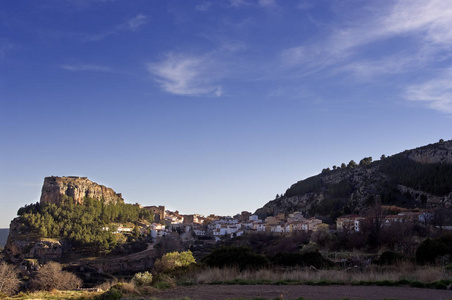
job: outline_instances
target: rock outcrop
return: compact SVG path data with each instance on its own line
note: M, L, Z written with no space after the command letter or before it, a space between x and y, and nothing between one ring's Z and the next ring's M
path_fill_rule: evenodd
M384 174L378 172L378 167L374 166L367 168L362 168L338 170L318 175L319 179L319 187L310 192L294 195L286 196L270 201L263 207L254 212L262 218L275 215L281 213L288 214L297 211L302 212L304 216L314 215L317 208L323 205L333 198L343 203L347 203L349 207L359 210L367 205L367 200L378 193L378 187L377 182L381 182L385 180ZM339 196L335 195L331 191L332 187L339 188L343 188L345 192L338 192Z
M442 141L438 143L417 148L412 150L406 151L409 158L420 163L424 164L439 163L443 163L452 164L452 140L450 141Z
M62 199L62 195L65 195L74 199L77 203L82 204L85 197L100 200L106 203L116 203L124 201L121 194L116 193L113 189L98 184L89 180L85 177L78 177L74 176L64 177L57 177L54 176L50 177L46 177L43 184L40 201L41 204L46 203L52 203L56 204L60 203Z
M15 218L10 225L10 231L6 246L5 247L5 253L13 262L20 262L25 259L32 259L49 260L60 259L69 249L68 244L63 240L43 238L36 238L34 235L27 233L21 231L21 225L18 218Z

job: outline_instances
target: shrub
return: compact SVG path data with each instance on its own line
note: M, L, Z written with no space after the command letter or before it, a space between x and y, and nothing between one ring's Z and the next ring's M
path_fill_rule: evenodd
M406 260L406 258L402 255L398 253L391 251L384 251L380 256L375 262L376 264L381 265L393 265Z
M116 287L112 287L110 290L95 298L97 300L118 300L122 298L123 296L123 295Z
M319 247L318 247L317 243L313 242L314 241L309 241L309 243L303 246L301 250L301 253L310 253L319 251Z
M416 262L420 264L434 264L437 257L447 254L448 250L447 247L442 240L438 239L432 239L428 238L417 248L416 253Z
M437 282L435 282L434 288L437 289L447 289L448 285L446 283L439 281Z
M157 276L155 282L154 280L153 286L158 289L166 289L171 288L176 286L176 282L175 279L165 274L161 274Z
M424 288L426 287L425 283L423 283L418 281L415 281L411 282L410 286L413 287L420 288Z
M72 273L62 270L62 266L58 263L54 262L50 262L45 265L39 269L34 277L31 281L30 285L33 290L44 290L49 291L53 289L62 290L69 290L81 287L82 282L77 276Z
M20 282L18 275L18 271L15 266L7 264L3 262L0 265L0 294L11 295L17 292L19 288Z
M216 249L208 255L202 259L202 262L206 264L211 267L217 267L221 268L226 267L237 267L241 270L250 269L254 269L254 270L263 268L269 266L269 260L265 256L261 255L251 252L248 248L244 247L222 247L217 249Z
M165 254L162 258L157 260L155 264L155 269L157 272L161 272L170 270L174 269L178 267L182 267L187 266L196 262L191 251L189 249L188 251L182 252L172 252Z
M137 286L147 286L151 284L152 282L152 274L146 271L147 272L137 273L136 273L132 279L132 282Z
M292 253L280 253L272 257L271 261L276 265L293 267L296 266L313 266L316 268L323 268L332 266L334 264L329 260L324 258L319 252L315 251L316 252Z

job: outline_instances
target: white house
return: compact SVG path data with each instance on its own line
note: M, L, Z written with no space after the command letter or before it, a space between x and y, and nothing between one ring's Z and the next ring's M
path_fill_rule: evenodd
M132 232L133 228L129 228L120 226L117 228L117 233L128 232Z
M259 220L258 216L256 215L251 215L249 218L250 221L255 221Z
M286 231L285 230L284 226L283 226L279 224L277 225L272 225L271 228L271 232L281 233Z
M196 234L194 235L200 236L204 236L206 235L206 231L204 230L199 229L195 229L192 231Z
M253 225L253 229L254 229L259 232L265 232L266 228L265 224L261 223L254 223Z
M302 220L301 227L304 232L305 231L310 231L314 230L317 225L322 223L321 219L311 218L303 221Z
M214 230L213 233L214 236L223 236L227 234L228 234L228 229L226 227L222 227L224 228L216 229Z
M235 237L239 237L239 236L243 235L244 232L242 231L238 231L230 235L230 238L234 238L234 236L235 234Z

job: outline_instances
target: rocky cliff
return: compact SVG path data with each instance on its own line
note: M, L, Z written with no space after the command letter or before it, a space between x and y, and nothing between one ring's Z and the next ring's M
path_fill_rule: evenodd
M16 263L23 261L25 259L36 259L49 260L61 258L64 254L70 250L69 245L63 240L44 238L38 238L34 235L27 232L22 231L22 225L19 221L19 217L11 221L9 235L4 252L7 257L12 261Z
M302 212L305 216L322 215L329 215L333 218L341 214L358 213L369 206L374 204L377 199L384 204L392 204L409 207L439 207L452 208L452 140L432 144L403 152L371 163L365 163L358 166L325 170L320 174L295 183L286 191L285 195L269 202L255 212L261 218L282 213Z
M112 202L113 203L124 202L122 196L110 188L98 184L89 180L85 177L77 177L73 176L65 177L57 177L54 176L50 177L46 177L43 184L40 201L41 204L46 203L53 203L57 204L61 202L63 195L73 198L77 203L82 204L85 197L100 200L108 203Z
M444 163L448 164L452 164L452 140L448 141L442 141L438 143L425 146L410 150L403 152L406 153L408 158L423 164Z

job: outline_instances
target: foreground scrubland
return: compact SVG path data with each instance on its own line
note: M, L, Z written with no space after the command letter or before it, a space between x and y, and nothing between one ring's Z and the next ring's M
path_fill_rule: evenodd
M60 291L54 288L48 291L22 292L8 299L91 299L95 300L124 299L345 299L382 299L386 298L397 299L410 299L410 293L418 299L452 299L452 294L447 289L452 286L452 279L450 270L442 267L422 266L404 262L393 266L377 266L373 265L366 268L328 269L320 270L313 268L241 270L237 267L230 267L220 268L191 263L185 266L173 267L166 269L161 265L162 271L154 276L149 272L137 273L133 278L110 282L98 287L99 291ZM166 266L174 262L166 262Z
M149 299L153 297L164 299L170 299L187 297L195 299L218 299L220 290L240 290L243 294L237 293L231 294L230 300L244 297L260 299L275 299L274 292L285 286L286 294L303 287L340 287L342 291L352 290L359 286L371 289L384 286L399 289L407 289L416 288L423 291L448 290L452 288L452 270L449 239L444 238L427 239L418 246L414 257L387 250L379 254L359 251L345 252L330 252L326 247L321 250L315 242L307 242L299 251L285 252L254 251L251 247L230 245L216 248L197 263L191 251L179 252L169 252L156 261L153 269L110 280L97 287L94 291L81 290L75 291L83 286L83 282L75 275L65 270L62 265L52 262L42 265L37 271L25 276L12 266L4 263L0 264L0 291L4 297L8 296L12 299L93 299L98 300L121 299ZM270 290L266 297L256 292L261 290ZM307 297L300 293L300 297L318 299L311 296ZM205 295L198 297L194 290ZM339 298L354 298L350 295ZM326 299L339 299L335 297Z

